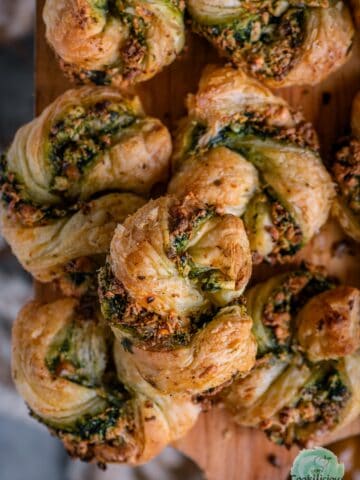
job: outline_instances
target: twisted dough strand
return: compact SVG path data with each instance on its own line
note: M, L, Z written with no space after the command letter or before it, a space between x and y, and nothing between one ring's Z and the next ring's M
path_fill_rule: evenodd
M317 137L311 125L305 123L300 114L292 111L284 100L275 96L265 87L242 72L228 67L221 68L207 67L200 81L198 92L187 99L188 115L182 122L176 137L173 157L174 175L167 190L181 198L192 191L203 201L215 207L217 211L242 216L249 238L254 261L284 262L291 259L298 250L312 238L327 220L334 192L330 177L322 163L318 153Z
M220 54L228 58L236 65L258 78L268 86L279 87L308 84L312 85L321 81L338 68L347 60L352 45L354 30L349 10L343 1L314 0L302 1L295 0L284 2L272 0L265 1L251 0L187 0L187 6L192 19L193 30L203 36L216 47Z
M346 286L338 286L320 272L304 269L277 276L252 288L247 292L248 310L254 321L253 331L258 344L256 367L244 378L237 380L222 397L240 425L261 427L273 441L290 446L295 443L306 446L319 442L323 435L341 428L358 416L360 412L360 392L358 381L360 370L360 290Z
M130 83L143 81L152 77L173 61L183 48L185 40L185 30L183 20L183 1L177 0L46 0L43 16L46 27L46 38L59 57L62 68L72 79L83 82L91 82L104 85L109 84L125 86Z
M95 307L75 299L63 298L47 304L41 304L35 301L29 303L21 311L14 325L12 362L13 376L17 388L26 401L33 415L48 426L63 442L70 455L88 461L95 461L101 464L112 462L143 463L154 457L168 444L184 434L194 423L201 408L194 404L189 397L182 395L168 397L162 396L148 384L134 375L128 375L126 379L121 378L121 363L116 360L120 378L116 373L112 351L112 338Z
M239 297L247 284L251 271L251 261L248 243L241 220L231 215L220 215L191 196L179 202L170 195L148 203L117 228L112 242L107 266L102 269L99 277L101 306L104 316L110 323L116 336L123 346L122 354L125 366L127 357L135 364L141 376L161 391L168 393L186 391L196 394L225 383L238 371L246 371L252 366L255 353L254 342L251 332L251 322Z
M84 87L74 90L69 90L59 97L36 119L19 129L9 150L2 159L0 169L0 179L2 206L1 217L3 233L21 262L39 281L49 281L61 275L69 262L83 256L104 254L108 249L111 237L116 225L145 202L139 195L147 195L155 185L166 180L168 173L168 162L171 151L171 141L169 133L159 120L145 116L138 97L126 96L108 87Z

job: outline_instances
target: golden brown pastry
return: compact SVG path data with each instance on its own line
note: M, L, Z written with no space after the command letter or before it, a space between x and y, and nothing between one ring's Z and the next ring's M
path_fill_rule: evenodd
M305 446L319 442L322 436L341 428L360 414L360 390L359 386L360 364L360 290L351 287L338 286L320 272L303 269L280 275L254 287L247 292L248 310L254 321L253 332L258 343L256 367L246 376L234 382L224 395L225 402L239 424L262 428L273 441L290 446L295 443Z
M83 256L102 254L107 252L115 226L145 202L138 194L147 195L153 186L167 180L171 141L169 133L159 120L145 116L138 97L126 96L109 87L84 87L74 90L70 90L59 97L37 118L20 129L0 165L1 209L2 231L23 266L40 281L49 281L63 273L70 261Z
M136 365L140 375L154 387L166 393L185 391L196 394L218 386L230 380L235 373L247 371L252 367L255 356L255 343L251 331L252 324L240 297L251 275L251 259L248 242L241 220L234 216L216 213L214 209L205 205L190 195L180 202L169 195L148 203L117 228L111 243L110 254L107 265L101 270L99 278L99 291L103 315L110 323L117 338L122 344L122 355L124 366L129 359Z
M338 68L347 60L352 45L354 30L350 14L345 2L336 0L292 0L286 1L266 0L187 0L187 5L192 21L193 30L203 36L215 46L220 54L258 78L268 86L277 87L318 83Z
M4 212L2 222L2 233L11 246L13 252L21 262L24 268L30 272L39 281L48 281L65 273L70 273L74 261L79 258L106 254L108 250L113 233L118 223L124 221L126 217L142 206L145 202L142 198L134 194L122 193L106 194L92 201L87 202L83 207L71 214L56 219L50 219L43 223L28 225L23 225L5 214Z
M112 353L112 335L103 322L94 305L71 298L63 298L45 305L34 301L24 307L16 320L13 331L13 348L12 361L13 377L18 390L28 405L33 416L43 423L62 440L70 455L88 461L95 461L101 464L112 462L143 463L155 456L168 444L184 434L194 423L201 409L184 395L168 397L159 395L150 385L128 374L125 385L122 378L117 376Z
M43 16L46 27L46 38L55 51L66 74L76 81L91 82L103 85L112 84L117 86L146 80L152 77L172 62L184 47L185 35L183 15L184 5L182 0L46 0Z
M320 159L316 134L311 126L282 99L274 95L264 86L240 71L227 67L221 68L207 67L201 79L198 92L187 99L188 117L183 120L176 137L173 160L174 175L169 185L169 192L181 198L192 191L197 197L216 208L218 212L235 214L242 217L248 234L254 261L282 262L291 259L295 253L313 237L327 220L334 192L331 179Z
M334 162L332 166L332 172L338 188L338 195L334 202L332 211L346 233L355 240L360 242L360 93L354 98L351 122L352 135L341 140L338 146Z
M312 298L302 309L297 317L297 340L302 350L308 359L312 362L316 362L345 356L354 352L359 348L360 338L360 291L356 288L345 286L340 286L332 290L326 291Z

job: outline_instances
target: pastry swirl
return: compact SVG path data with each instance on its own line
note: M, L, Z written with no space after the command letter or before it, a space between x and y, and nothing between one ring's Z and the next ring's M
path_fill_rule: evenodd
M234 214L242 217L248 234L254 261L282 262L291 259L296 252L315 235L327 219L334 194L331 179L321 161L318 151L317 137L311 125L305 123L300 114L292 111L286 102L272 93L257 81L229 67L219 68L207 67L201 79L198 92L187 99L188 117L183 120L176 137L173 157L174 175L169 185L169 192L181 197L193 191L203 201L216 207L217 211Z
M123 346L123 357L129 357L139 370L139 374L158 389L168 393L175 391L187 391L194 394L216 387L229 380L237 371L247 371L253 364L255 353L254 341L250 332L252 323L240 298L251 274L251 259L248 242L241 220L231 215L221 215L189 195L181 202L169 195L148 203L117 228L111 243L110 254L107 265L101 270L99 278L99 292L103 315L110 323L116 336Z
M358 384L360 369L360 290L346 286L338 286L320 272L303 269L274 277L266 282L257 285L247 292L248 310L254 321L253 332L258 343L256 367L244 378L235 381L224 396L226 404L234 414L236 421L242 425L261 427L273 441L290 446L295 443L306 446L319 441L323 435L342 427L360 414L360 392Z
M338 190L338 194L334 202L332 213L337 218L343 229L348 235L358 242L360 242L360 93L354 98L351 122L352 135L341 140L338 146L332 168L333 177L336 182Z
M113 340L111 333L104 324L95 305L72 298L62 298L46 305L35 301L29 303L21 311L14 325L12 363L13 377L18 390L25 400L34 416L49 427L62 441L71 456L104 464L111 462L124 462L135 464L146 462L156 455L170 442L183 435L194 423L201 409L185 396L162 397L150 385L131 376L129 364L127 368L127 383L117 376L112 353Z
M292 1L259 0L187 0L187 5L192 21L193 30L203 36L216 47L220 54L258 78L268 86L279 87L307 84L313 85L319 82L341 66L347 59L352 45L354 30L349 10L343 1L323 0Z
M0 176L3 233L23 266L41 281L49 281L61 274L66 264L71 260L79 257L106 253L115 226L145 202L139 195L147 195L155 184L165 181L168 174L168 162L171 151L171 141L169 133L159 120L145 116L138 97L126 96L108 87L85 87L74 90L70 90L59 97L37 118L20 129L1 163Z
M185 42L185 32L183 16L184 7L182 0L46 0L43 16L46 27L46 38L60 59L61 66L65 73L74 80L84 82L92 82L99 85L124 85L149 79L171 63L182 50Z

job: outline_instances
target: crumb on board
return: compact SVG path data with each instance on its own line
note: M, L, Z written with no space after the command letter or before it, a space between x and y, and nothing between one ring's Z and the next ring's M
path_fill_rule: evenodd
M225 428L222 432L222 438L226 440L230 439L232 437L232 433L230 429L229 428Z

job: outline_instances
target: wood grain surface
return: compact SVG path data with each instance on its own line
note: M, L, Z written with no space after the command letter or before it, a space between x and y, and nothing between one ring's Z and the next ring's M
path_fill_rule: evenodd
M187 436L175 445L200 465L208 480L284 480L288 478L291 464L298 450L294 448L290 450L275 445L268 441L262 432L236 427L227 414L221 407L202 414L197 424ZM352 100L360 85L360 42L357 38L352 56L346 65L319 86L284 89L278 92L294 107L303 110L305 117L315 125L321 141L323 157L326 163L330 158L332 147L337 138L347 133ZM200 39L189 34L186 50L180 59L152 80L140 86L137 90L143 101L147 112L160 118L172 130L178 120L185 112L184 101L187 93L196 91L202 68L208 63L217 63L221 62L212 48ZM323 230L299 256L297 262L303 259L319 264L326 265L330 273L338 275L342 280L354 285L360 286L360 254L359 247L345 239L340 228L331 220ZM42 11L44 0L37 0L36 62L36 88L35 97L36 113L38 114L63 91L71 86L60 71L53 53L46 43L42 18ZM360 420L336 435L336 440L360 433ZM266 266L255 271L257 278L265 278L272 274ZM327 444L335 438L325 438L323 444ZM47 297L53 296L54 292L47 290ZM44 291L38 285L37 292Z

